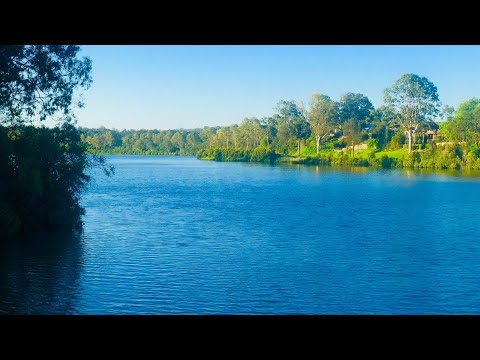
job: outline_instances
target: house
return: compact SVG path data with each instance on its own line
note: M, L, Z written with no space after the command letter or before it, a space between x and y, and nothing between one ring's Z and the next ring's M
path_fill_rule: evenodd
M437 131L435 130L427 130L425 134L427 138L431 139L435 139L435 138L437 135Z

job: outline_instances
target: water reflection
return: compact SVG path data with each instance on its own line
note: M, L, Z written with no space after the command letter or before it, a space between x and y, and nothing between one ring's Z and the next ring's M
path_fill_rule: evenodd
M77 299L79 287L79 281L83 260L83 245L81 233L68 233L42 234L33 234L14 241L2 242L0 246L0 314L67 314L75 312L75 306Z

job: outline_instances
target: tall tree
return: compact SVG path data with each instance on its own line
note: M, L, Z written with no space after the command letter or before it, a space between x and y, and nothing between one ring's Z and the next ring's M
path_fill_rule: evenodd
M373 137L377 139L379 149L383 149L388 142L395 131L395 126L396 114L390 109L384 105L382 105L376 109L372 114L373 115L372 124L370 131Z
M442 120L447 121L453 118L455 113L455 110L453 106L445 105L442 107L441 116Z
M266 142L267 146L270 144L277 133L277 129L276 127L278 124L277 120L273 117L265 117L260 120L261 124L264 129L266 136Z
M316 152L319 153L320 141L331 132L336 121L336 111L335 102L331 100L329 96L318 94L313 94L310 99L309 103L310 107L307 116L311 129L315 136L316 142Z
M360 122L369 122L371 115L374 110L374 108L367 96L362 94L358 93L357 94L349 92L341 96L338 105L338 111L340 120L342 123L351 119L354 119Z
M300 155L300 141L310 136L311 131L309 123L306 120L304 112L301 105L300 107L295 100L280 100L277 104L277 109L279 113L280 117L280 125L279 132L283 135L289 135L294 137L297 142L298 155Z
M74 91L78 88L88 88L91 83L91 60L87 58L77 58L80 46L44 45L22 45L20 46L0 46L0 115L3 115L3 123L18 123L27 122L35 119L44 120L49 116L59 113L64 116L72 116L72 103L74 99ZM82 102L77 102L76 106L83 106Z
M447 121L445 125L449 136L452 140L465 141L472 143L476 143L480 147L480 99L476 98L472 98L460 104L455 112L455 116Z
M302 116L302 112L300 107L295 100L280 100L277 104L276 110L279 112L280 117L286 120L287 122L295 118Z
M412 140L414 135L418 128L420 123L424 122L433 121L435 116L439 113L440 100L439 99L436 86L425 77L421 77L415 74L404 74L389 88L385 89L384 98L386 105L392 108L396 112L398 121L404 130L408 138L408 152L412 152Z
M344 128L344 133L351 142L352 144L352 151L354 157L354 148L355 144L359 143L361 138L361 130L362 132L361 124L357 119L351 118L345 122L343 126Z
M311 133L311 129L309 124L302 115L298 117L294 118L288 123L291 133L293 136L297 141L297 146L298 156L300 156L300 141L303 140L307 139L310 135Z

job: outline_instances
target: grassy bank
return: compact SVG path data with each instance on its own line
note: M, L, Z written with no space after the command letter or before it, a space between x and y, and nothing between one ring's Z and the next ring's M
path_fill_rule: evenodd
M258 162L267 163L284 163L329 166L353 166L387 168L414 168L435 169L480 170L480 150L475 146L468 146L464 144L452 144L443 146L437 146L422 150L418 150L408 153L406 149L400 149L389 151L377 151L373 149L361 150L352 155L350 151L337 152L331 151L320 152L320 154L300 156L284 155L278 154L268 147L258 147L254 149L217 148L200 150L197 154L197 158L202 160Z

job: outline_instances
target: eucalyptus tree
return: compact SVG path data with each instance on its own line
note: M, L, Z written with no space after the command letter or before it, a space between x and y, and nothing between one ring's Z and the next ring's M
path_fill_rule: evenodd
M266 135L266 144L269 145L277 134L277 130L276 126L278 125L278 120L274 117L265 117L260 120L260 122Z
M453 106L445 105L442 108L441 112L441 116L442 120L447 121L453 118L455 114L455 110Z
M359 143L361 138L361 133L362 129L361 124L357 119L351 118L350 119L344 122L343 127L345 136L351 141L352 145L352 152L354 157L354 153L355 155L354 148L355 144Z
M235 125L230 126L230 130L232 141L233 141L234 149L236 149L240 146L239 145L241 138L241 133L238 124L233 124Z
M372 126L370 129L371 136L377 139L379 149L383 149L390 140L395 131L396 121L396 114L390 109L384 105L382 105L374 110L372 114Z
M77 57L80 50L80 46L46 45L11 45L9 46L0 46L0 112L4 123L15 124L29 122L36 120L44 120L49 116L58 114L64 118L73 116L72 105L83 106L81 101L74 102L75 89L87 89L91 85L92 79L91 75L92 63L90 59L86 57L81 58Z
M354 148L355 144L360 142L361 138L361 134L366 124L371 122L374 111L375 110L369 99L365 95L358 93L353 93L349 92L341 96L338 105L338 115L345 135L349 138L352 143L352 149L354 155Z
M342 123L351 119L354 119L362 124L370 122L371 118L371 115L374 110L374 108L368 97L362 94L358 93L353 93L349 92L342 95L338 103L338 114L340 122Z
M280 125L279 131L285 135L289 135L293 137L297 142L298 155L300 155L300 141L309 137L311 132L310 126L308 122L305 117L305 112L302 108L296 101L292 100L280 100L277 104L277 108L276 108L279 113L280 119Z
M325 136L330 134L333 129L337 119L337 114L335 102L331 100L329 96L318 94L312 94L309 103L309 109L307 113L307 118L310 125L311 129L315 136L316 144L316 153L319 154L320 142Z
M412 139L422 122L427 122L434 121L435 116L439 114L440 102L436 86L425 77L421 77L415 74L404 74L389 88L385 89L384 94L384 100L386 104L396 112L398 122L404 130L408 139L408 152L412 152Z
M298 156L300 156L300 141L303 140L307 139L311 134L311 130L310 125L303 117L298 117L293 119L288 123L292 136L297 140L297 144Z
M245 118L242 122L239 128L241 135L241 137L245 144L246 148L254 148L259 145L262 133L262 129L260 123L260 122L257 118L253 117L254 118Z

